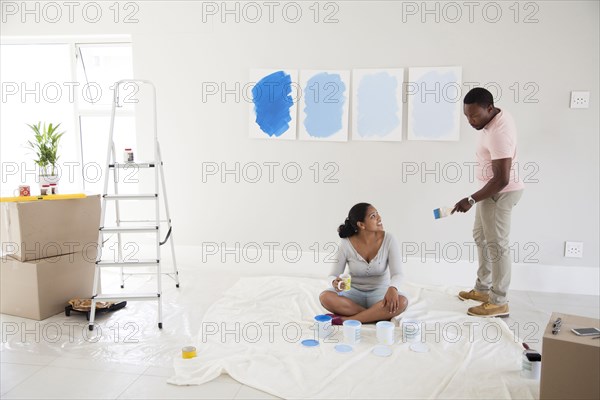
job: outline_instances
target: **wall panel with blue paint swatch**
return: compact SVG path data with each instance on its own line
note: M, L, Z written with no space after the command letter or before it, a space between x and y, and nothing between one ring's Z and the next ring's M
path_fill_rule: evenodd
M404 78L404 69L354 69L352 73L353 100L352 105L352 140L363 141L402 141L403 113L402 93Z
M408 81L406 87L408 103L408 140L440 141L458 141L460 136L460 117L462 113L462 95L461 91L462 79L462 67L428 67L426 68L410 68Z
M250 71L250 81L255 83L251 91L251 97L252 101L250 105L249 138L296 140L297 88L297 70L266 70L256 69Z
M347 141L348 137L350 85L350 71L331 71L301 70L300 75L300 85L302 92L300 97L299 124L299 139L303 140L324 141Z

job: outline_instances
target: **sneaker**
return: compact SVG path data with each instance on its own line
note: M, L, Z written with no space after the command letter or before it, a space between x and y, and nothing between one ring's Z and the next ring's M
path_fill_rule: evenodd
M485 302L478 306L469 308L467 312L468 315L484 317L509 317L509 309L508 304L498 305L489 302Z
M474 289L473 289L468 292L464 291L459 292L458 297L462 300L474 300L479 301L484 303L489 301L489 294L487 293L479 292Z

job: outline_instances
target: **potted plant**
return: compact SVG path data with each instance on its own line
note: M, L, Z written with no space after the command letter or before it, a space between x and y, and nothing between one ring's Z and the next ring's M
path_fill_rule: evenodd
M54 125L51 122L48 126L44 123L43 128L41 121L36 125L28 125L34 132L34 141L28 141L28 145L36 154L37 159L33 161L40 167L40 188L45 184L58 183L58 178L56 165L59 157L58 152L59 141L65 132L57 132L60 124Z

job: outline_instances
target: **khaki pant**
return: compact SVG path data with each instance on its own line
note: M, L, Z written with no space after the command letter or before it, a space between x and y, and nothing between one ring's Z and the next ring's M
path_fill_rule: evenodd
M477 203L473 235L478 251L478 260L479 264L475 289L480 292L489 293L491 303L502 305L507 302L507 294L511 278L511 260L509 239L512 209L518 203L524 190L518 190L497 194Z

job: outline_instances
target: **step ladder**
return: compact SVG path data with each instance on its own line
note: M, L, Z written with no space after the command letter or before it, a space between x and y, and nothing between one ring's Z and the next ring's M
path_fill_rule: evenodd
M93 330L97 301L157 301L158 309L158 328L162 329L162 290L161 279L162 275L167 275L172 278L179 288L179 280L175 254L174 241L167 197L162 158L157 133L156 92L155 87L152 82L145 80L122 80L115 83L113 91L113 102L112 106L104 185L102 199L101 216L99 232L99 249L96 261L92 301L89 322L89 330ZM122 86L131 84L148 86L151 90L152 96L154 135L154 160L146 162L118 163L114 140L115 115L119 102L119 91ZM146 293L123 294L115 293L111 294L99 293L101 269L113 267L120 267L121 281L121 288L125 287L125 277L136 275L154 275L156 279L156 292ZM154 168L154 193L138 194L119 194L119 169L132 167L141 169ZM150 233L155 235L156 259L124 260L122 252L122 234L139 234ZM119 205L119 201L153 201L155 205L154 218L143 220L122 220ZM116 260L102 260L102 245L107 242L103 237L107 234L117 234L118 251ZM162 272L161 267L160 247L168 241L170 242L173 266L173 272ZM105 226L106 209L109 202L115 202L116 226ZM125 272L125 268L138 268L140 267L152 268L153 272ZM160 198L164 198L166 220L160 220ZM108 188L111 171L113 175L114 189L114 194L108 194ZM167 224L168 230L164 238L161 242L161 222ZM141 222L146 224L138 226L131 226L123 225L124 222ZM159 193L159 175L162 189Z

